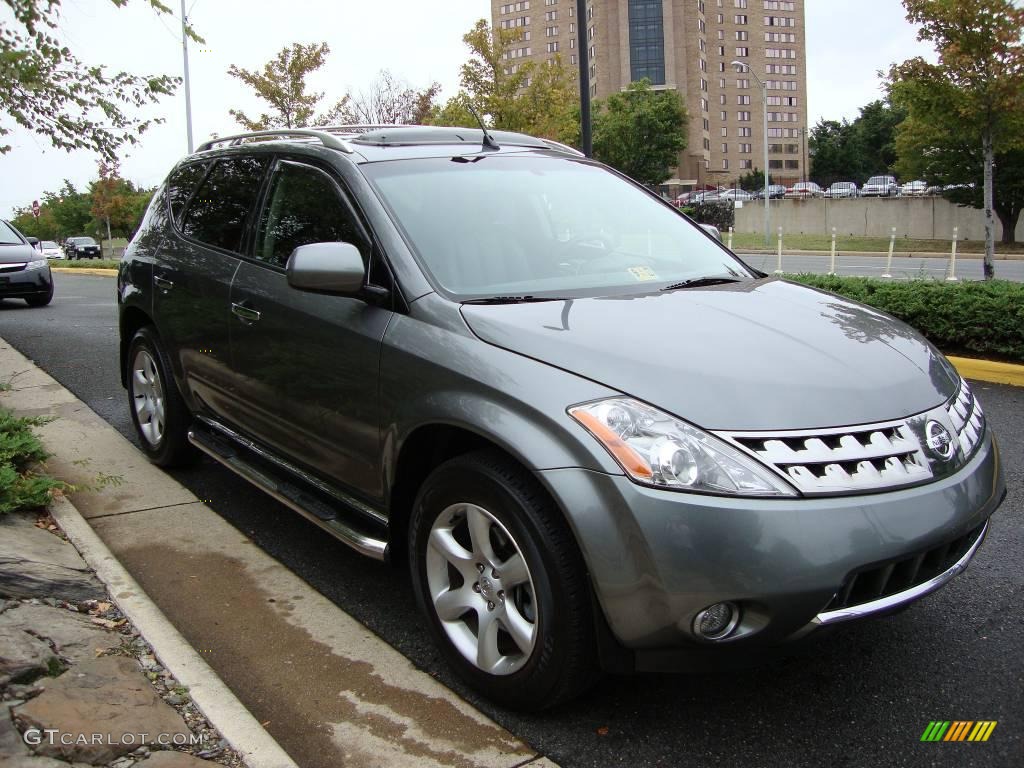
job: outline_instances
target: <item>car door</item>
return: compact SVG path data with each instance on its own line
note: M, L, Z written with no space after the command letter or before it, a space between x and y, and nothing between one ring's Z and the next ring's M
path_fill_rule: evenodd
M154 315L158 329L169 351L183 393L193 411L221 416L232 396L229 340L230 284L240 261L239 252L271 158L239 155L204 163L189 164L177 169L169 181L169 201L175 232L163 241L153 265Z
M368 266L375 257L372 242L337 178L323 168L282 158L275 166L255 230L250 260L241 263L231 287L231 344L237 397L233 404L233 418L247 434L284 457L311 470L323 478L372 498L380 496L378 382L381 342L392 314L391 309L355 297L314 293L291 288L284 269L294 248L310 243L343 241L357 245Z

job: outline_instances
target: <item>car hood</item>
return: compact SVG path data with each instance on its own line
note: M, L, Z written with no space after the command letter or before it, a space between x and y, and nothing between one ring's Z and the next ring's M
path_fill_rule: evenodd
M473 332L483 341L561 368L637 398L710 430L778 430L844 426L901 418L942 404L957 391L957 375L947 360L909 326L882 313L840 297L773 278L639 296L590 298L510 305L463 305L462 313Z
M36 251L29 245L23 244L21 245L0 245L0 264L7 263L18 262L16 263L26 262L39 258L38 251Z

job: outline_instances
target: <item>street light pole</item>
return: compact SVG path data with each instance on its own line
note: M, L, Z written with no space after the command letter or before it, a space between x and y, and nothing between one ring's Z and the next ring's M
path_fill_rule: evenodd
M764 239L766 248L770 245L770 203L768 166L769 162L768 141L768 116L767 87L753 71L747 63L733 60L732 65L736 67L738 72L745 71L752 76L761 88L763 108L763 143L764 153L763 157L764 191Z
M184 85L186 108L187 146L189 155L193 152L192 113L190 87L190 75L189 71L187 23L185 0L181 0L181 17L184 72Z

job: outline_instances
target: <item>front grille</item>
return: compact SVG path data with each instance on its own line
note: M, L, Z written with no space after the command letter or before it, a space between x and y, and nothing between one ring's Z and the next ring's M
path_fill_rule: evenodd
M924 583L949 569L963 557L976 542L984 529L984 523L963 536L920 553L873 566L850 574L826 608L825 612L852 607L894 595Z
M869 490L921 482L931 478L932 473L919 442L903 420L860 427L786 432L767 435L760 433L732 433L729 438L783 474L801 490L810 493Z
M955 399L949 404L947 411L958 436L961 447L965 456L969 456L977 446L983 433L984 417L980 404L974 396L966 381L962 381L960 389Z

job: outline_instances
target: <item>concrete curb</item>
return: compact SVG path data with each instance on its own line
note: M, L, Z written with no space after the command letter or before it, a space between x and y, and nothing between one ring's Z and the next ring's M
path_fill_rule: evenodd
M115 277L118 273L117 269L95 268L78 268L56 267L51 267L51 272L65 273L70 274L79 274L101 276L108 276Z
M968 358L949 356L948 358L964 378L978 380L991 383L1002 384L1020 387L1024 387L1024 365Z
M299 768L296 764L259 723L161 612L100 539L72 503L63 496L53 500L49 509L50 513L97 576L107 587L117 605L153 648L160 661L188 691L195 704L228 743L240 753L249 768Z

